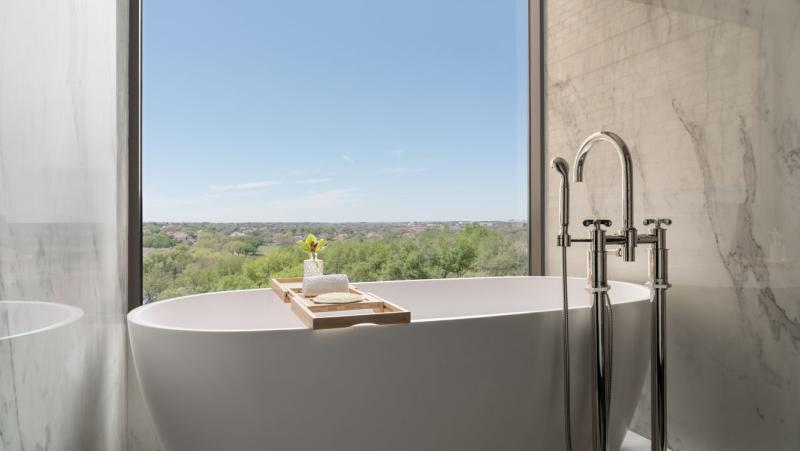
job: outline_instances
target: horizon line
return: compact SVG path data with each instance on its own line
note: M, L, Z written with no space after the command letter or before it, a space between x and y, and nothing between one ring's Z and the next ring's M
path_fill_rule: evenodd
M396 224L419 223L442 223L465 222L475 223L484 222L528 223L528 219L484 219L482 220L415 220L393 221L179 221L157 220L148 220L142 221L142 224L154 223L209 224L303 224Z

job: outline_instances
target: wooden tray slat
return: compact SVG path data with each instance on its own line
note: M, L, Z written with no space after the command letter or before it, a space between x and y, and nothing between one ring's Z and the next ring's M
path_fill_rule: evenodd
M293 312L311 329L324 329L348 327L353 325L366 323L379 324L390 324L409 323L411 315L409 311L398 305L381 298L372 293L364 292L350 284L349 292L365 296L365 300L347 304L319 304L314 302L312 297L305 297L302 293L302 278L280 278L271 280L272 289L284 303L289 303ZM334 316L321 316L325 313L338 313ZM340 313L353 312L350 314L342 314ZM363 313L370 310L373 312Z

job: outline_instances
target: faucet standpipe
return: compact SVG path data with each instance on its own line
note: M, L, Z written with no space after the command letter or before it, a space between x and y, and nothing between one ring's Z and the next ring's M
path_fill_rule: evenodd
M588 290L592 299L591 311L592 323L592 334L595 351L593 364L594 380L594 390L592 402L593 408L593 423L594 446L595 451L607 451L609 447L608 434L609 428L611 369L611 340L612 334L610 329L611 315L610 303L607 293L609 289L607 278L607 243L605 227L610 227L613 223L607 219L586 219L582 224L589 228L590 248L588 255Z
M667 451L666 422L666 311L666 292L671 286L668 277L668 252L666 240L666 228L661 226L668 226L673 223L669 218L645 219L644 226L652 226L649 234L640 238L640 242L646 242L650 244L649 255L649 283L651 290L652 307L651 312L651 326L653 339L651 343L651 428L651 451Z

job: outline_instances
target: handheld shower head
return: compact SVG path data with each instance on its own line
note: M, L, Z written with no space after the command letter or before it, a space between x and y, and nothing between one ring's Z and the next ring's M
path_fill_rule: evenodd
M568 177L569 171L569 166L566 160L560 157L556 157L551 160L551 167L558 171L562 177Z
M560 157L556 157L551 162L551 167L555 169L561 176L559 204L559 211L560 225L564 228L568 226L569 222L569 166L566 160Z
M559 204L560 231L557 243L561 250L562 312L563 321L562 332L564 376L564 428L566 451L572 451L571 412L570 371L569 316L567 273L567 249L570 245L571 239L568 232L569 216L569 165L563 158L557 157L551 160L551 167L557 171L561 177L560 185Z

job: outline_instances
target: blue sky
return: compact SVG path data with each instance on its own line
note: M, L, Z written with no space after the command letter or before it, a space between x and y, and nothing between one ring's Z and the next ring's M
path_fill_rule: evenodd
M206 221L229 222L490 220L523 219L527 214L527 115L526 2L522 0L402 0L210 1L161 0L145 3L143 25L143 196L145 221Z

